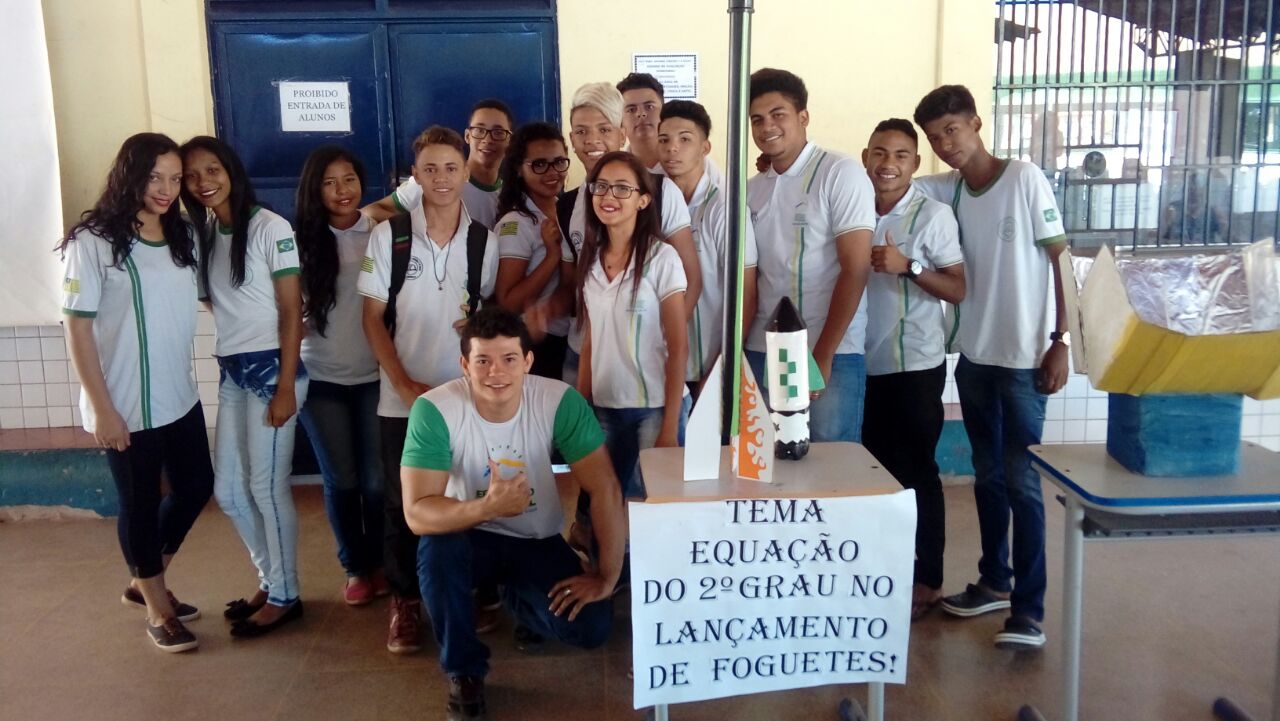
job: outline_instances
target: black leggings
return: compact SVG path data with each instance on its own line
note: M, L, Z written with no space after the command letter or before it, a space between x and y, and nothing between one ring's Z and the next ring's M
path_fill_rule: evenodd
M118 536L121 549L132 576L136 578L152 578L164 570L162 557L176 552L212 494L214 479L202 407L198 401L187 414L175 422L156 428L130 433L130 447L123 451L107 450L107 459L119 496ZM162 497L162 471L167 478L170 492Z

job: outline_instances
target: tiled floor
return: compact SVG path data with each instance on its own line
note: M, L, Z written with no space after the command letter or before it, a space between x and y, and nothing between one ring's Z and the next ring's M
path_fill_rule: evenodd
M266 720L441 719L445 690L432 647L417 657L398 658L384 651L385 602L354 610L339 603L341 577L317 487L297 488L302 530L300 558L308 614L302 622L266 638L232 642L219 613L223 602L253 590L248 559L226 518L212 506L200 519L170 572L170 584L182 598L203 607L206 617L191 624L203 644L198 652L170 657L155 650L144 637L142 613L122 607L118 599L126 580L111 521L0 523L0 721L185 719ZM1225 692L1263 719L1268 712L1280 614L1280 538L1256 537L1087 544L1082 719L1209 720L1212 698ZM908 685L888 688L889 720L1012 719L1021 703L1034 702L1053 720L1059 703L1061 508L1048 501L1050 585L1047 650L1022 655L996 650L989 641L1002 620L993 616L961 622L935 615L913 627ZM640 719L630 705L629 634L623 609L615 638L602 650L588 653L559 648L540 658L516 653L507 626L489 637L495 653L489 683L491 720ZM672 708L672 718L680 721L833 720L839 697L864 690L835 687L743 697ZM972 575L978 551L970 490L947 488L949 518L948 589L958 589Z

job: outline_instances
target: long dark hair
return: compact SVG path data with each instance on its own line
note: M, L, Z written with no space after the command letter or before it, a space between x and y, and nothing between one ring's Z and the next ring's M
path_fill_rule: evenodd
M526 200L527 188L521 171L528 154L530 143L537 141L558 141L567 150L567 145L560 130L554 125L544 122L533 122L520 127L513 134L501 167L500 176L502 181L497 204L497 217L500 218L513 210L533 220L536 216Z
M185 164L190 154L196 150L204 150L214 155L226 172L231 186L229 199L232 217L232 239L230 253L232 280L234 285L238 287L244 282L249 220L257 203L257 199L245 169L237 154L224 141L208 136L195 136L182 145L180 151ZM216 230L217 218L190 191L184 181L181 195L183 204L196 228L200 246L201 263L200 268L207 289L209 267Z
M591 193L586 193L585 228L582 248L579 254L577 270L577 285L578 307L585 308L584 287L586 279L602 251L608 248L609 238L607 230L596 214ZM638 210L635 227L631 238L633 263L632 302L639 287L644 266L655 242L663 242L657 238L661 230L661 214L655 203L650 202L647 206ZM589 184L596 182L602 169L613 163L624 163L635 176L640 193L654 199L652 175L633 154L623 151L615 151L606 154L598 161L584 183ZM578 315L578 322L581 327L585 313Z
M336 238L331 230L329 214L322 197L325 171L335 161L346 161L350 163L360 183L362 193L365 185L365 170L360 160L347 149L334 145L324 145L311 152L304 164L296 194L295 234L302 271L302 282L305 295L305 314L314 324L316 331L323 337L328 323L327 314L336 304L336 282L339 270L339 257Z
M151 174L159 157L168 153L180 154L178 145L166 135L148 132L133 135L124 141L111 167L102 193L92 208L82 213L80 219L57 244L56 249L64 255L69 244L80 230L87 230L107 240L112 248L112 266L120 269L130 253L141 225L136 215L145 207L144 198ZM182 220L176 201L159 217L172 260L179 268L195 265L194 241L190 228Z

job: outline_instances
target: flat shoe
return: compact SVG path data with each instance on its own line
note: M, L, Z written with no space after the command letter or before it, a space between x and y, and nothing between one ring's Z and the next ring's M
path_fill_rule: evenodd
M230 621L240 621L246 619L254 614L261 608L263 604L253 604L242 598L227 603L223 614L224 618Z
M303 605L299 599L291 605L288 610L273 622L266 624L259 624L247 619L240 620L233 625L230 631L231 636L239 638L249 638L265 635L291 622L303 618Z

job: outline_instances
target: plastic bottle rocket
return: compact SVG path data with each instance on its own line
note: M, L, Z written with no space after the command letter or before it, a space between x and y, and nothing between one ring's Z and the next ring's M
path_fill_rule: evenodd
M807 327L790 298L784 296L775 308L766 329L766 386L768 390L771 420L775 429L775 458L798 460L807 455L810 440L809 421L810 394Z

